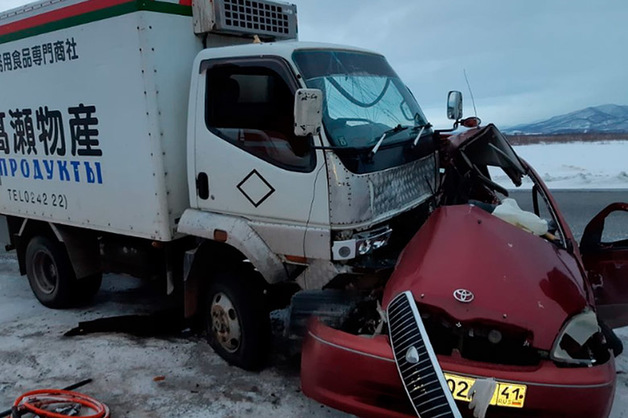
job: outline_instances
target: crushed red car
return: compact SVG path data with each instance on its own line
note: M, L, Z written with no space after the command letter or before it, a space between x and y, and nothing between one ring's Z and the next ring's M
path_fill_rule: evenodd
M311 317L303 345L301 377L303 393L321 403L360 416L385 417L417 416L407 392L407 385L400 377L387 329L390 325L389 303L399 294L410 291L447 383L462 415L471 417L469 390L477 379L493 378L497 384L486 417L608 417L615 392L615 357L623 348L609 326L627 325L628 277L628 241L604 244L601 240L605 216L616 210L628 211L628 204L613 204L601 212L587 227L579 247L552 196L534 170L515 153L501 133L492 125L440 138L443 181L436 193L433 211L403 251L392 274L379 291L370 293L339 321L333 322ZM488 166L502 169L517 187L526 175L534 183L530 196L531 212L523 211L508 195L508 191L492 180Z

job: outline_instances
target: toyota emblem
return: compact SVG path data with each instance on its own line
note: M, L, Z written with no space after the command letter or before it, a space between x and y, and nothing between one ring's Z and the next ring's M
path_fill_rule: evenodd
M466 289L456 289L453 293L454 298L458 301L464 303L470 303L474 298L474 294L470 291Z

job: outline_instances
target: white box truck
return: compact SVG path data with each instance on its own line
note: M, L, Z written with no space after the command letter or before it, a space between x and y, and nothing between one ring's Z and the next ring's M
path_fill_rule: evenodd
M164 281L166 291L181 298L187 318L202 312L211 346L228 361L247 369L261 366L270 328L268 310L288 302L280 296L295 289L376 286L379 272L389 272L402 248L428 215L439 174L435 135L409 90L379 53L344 46L297 42L296 6L269 1L229 0L46 0L0 14L0 239L17 252L19 266L39 301L50 308L63 308L88 299L98 291L103 273L116 272Z

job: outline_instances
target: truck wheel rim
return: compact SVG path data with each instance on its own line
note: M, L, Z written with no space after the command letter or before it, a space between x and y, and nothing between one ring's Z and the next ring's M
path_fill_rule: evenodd
M229 353L237 351L241 343L241 329L237 312L231 300L224 293L220 292L215 294L212 300L210 311L211 317L211 331L220 345Z
M53 259L48 253L41 251L35 255L33 262L33 271L35 280L40 290L46 294L51 294L55 290L58 279L58 271Z

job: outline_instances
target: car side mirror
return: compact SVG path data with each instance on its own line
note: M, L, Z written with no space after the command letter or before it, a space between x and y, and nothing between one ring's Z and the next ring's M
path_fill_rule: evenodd
M457 121L461 119L463 115L463 99L461 91L451 91L448 93L447 106L447 118L451 120Z
M296 136L306 136L319 133L322 123L322 114L323 92L318 89L307 89L303 88L297 90L295 95L294 110L294 132Z

